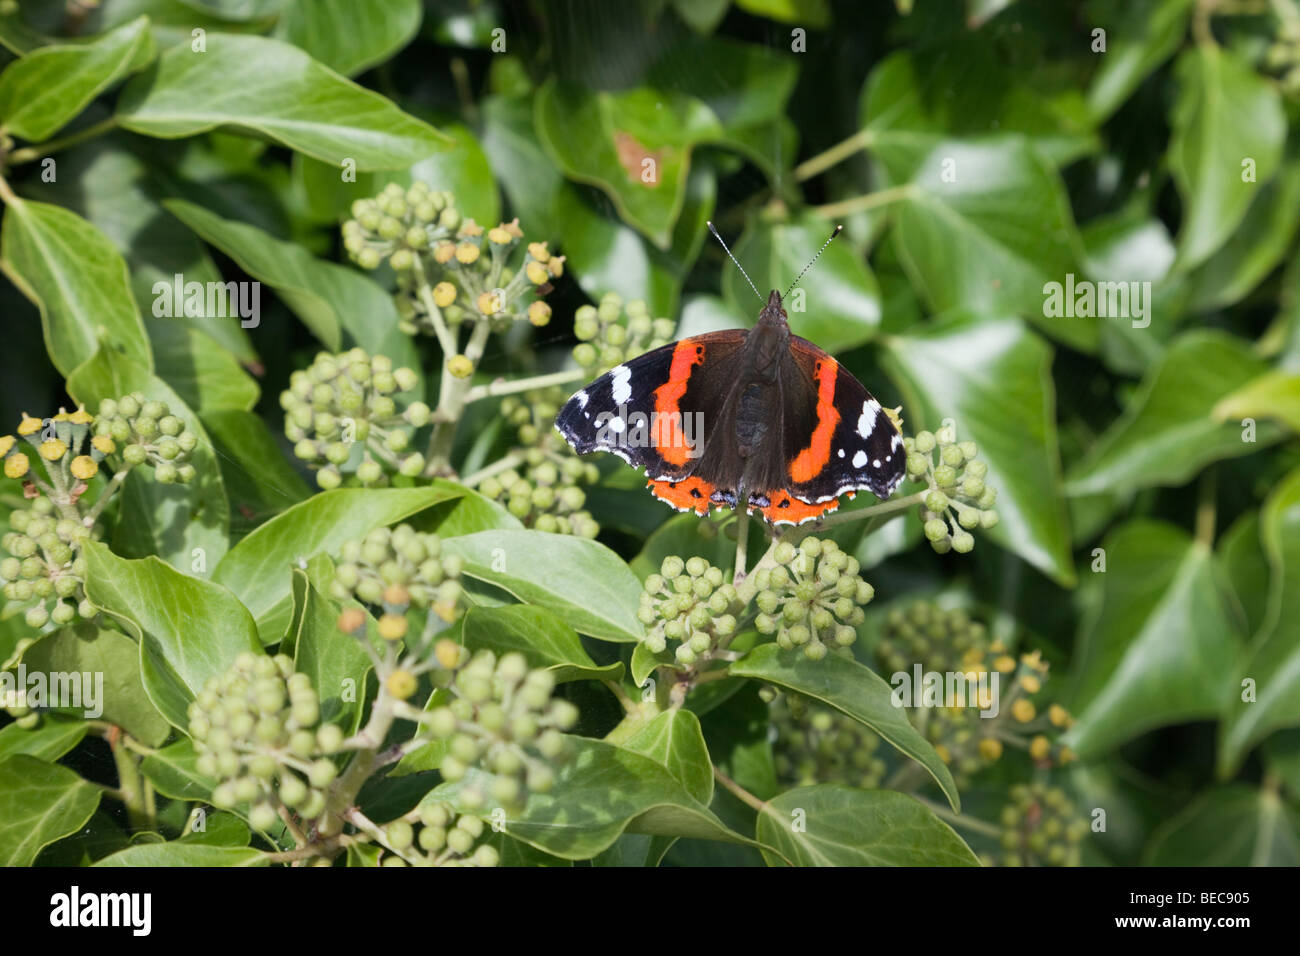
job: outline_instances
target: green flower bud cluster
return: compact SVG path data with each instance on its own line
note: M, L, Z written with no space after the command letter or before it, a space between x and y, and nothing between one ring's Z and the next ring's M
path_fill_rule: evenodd
M944 554L949 552L968 553L974 545L973 529L995 527L999 516L993 508L997 490L986 483L988 469L986 463L978 459L978 447L973 441L957 441L955 427L949 422L935 432L924 431L904 439L907 477L913 482L924 483L930 488L920 508L924 533L936 553Z
M86 600L84 588L86 561L81 555L81 546L93 533L80 519L61 517L52 501L45 497L36 497L28 508L15 510L10 516L10 530L0 538L0 546L7 555L0 560L0 580L4 597L10 601L21 604L35 601L26 611L25 619L28 626L39 629L52 622L56 626L65 626L80 617L89 619L96 616L98 610Z
M510 424L516 426L521 446L510 453L522 460L522 465L485 478L477 487L481 493L504 504L525 526L549 532L573 534L594 539L600 527L585 508L585 493L579 485L596 483L600 475L595 464L580 460L550 426L565 397L561 388L556 387L505 397L500 410Z
M958 671L965 667L983 665L989 657L992 644L985 624L972 619L967 611L961 608L946 609L930 601L920 600L904 608L894 607L885 616L881 637L875 648L876 657L884 672L889 673L908 670L915 663L920 663L925 671Z
M171 413L166 403L147 399L144 394L137 392L115 400L107 399L101 403L93 424L94 436L91 440L91 458L98 452L100 461L107 456L115 465L116 471L144 464L152 467L154 480L162 484L189 483L196 477L196 469L187 460L197 445L197 435L187 430L184 419Z
M419 382L416 373L408 368L393 368L391 359L356 348L338 355L321 352L307 369L295 371L290 375L290 388L281 394L280 403L285 412L285 435L294 445L294 454L317 470L317 483L326 491L341 485L344 466L352 469L362 486L387 483L386 467L407 476L418 476L426 466L423 454L409 449L413 431L428 423L432 412L424 401L412 401L399 413L394 394L413 390Z
M782 541L773 550L774 568L761 567L750 577L758 591L755 600L759 610L754 625L761 635L776 635L777 644L785 649L801 648L809 660L821 660L832 646L844 653L857 639L857 628L865 618L863 607L874 598L874 588L859 576L860 564L856 559L840 549L833 540L807 537L798 546Z
M432 190L425 182L417 182L407 189L391 182L376 197L356 200L351 207L352 217L344 222L341 229L344 247L353 260L364 269L375 269L385 260L399 253L392 267L399 272L411 269L416 255L427 251L432 242L454 236L464 222L451 192Z
M522 808L529 792L545 793L553 787L555 776L554 765L567 757L567 744L563 733L576 725L578 710L570 701L551 698L555 687L555 677L545 669L530 669L523 655L513 651L498 658L492 651L481 650L468 660L461 654L447 685L455 700L428 713L423 724L433 738L446 742L446 750L438 769L447 782L465 781L458 800L469 810L484 807ZM440 646L436 657L441 663L445 657ZM471 768L479 768L483 773L470 775Z
M1278 76L1280 85L1285 94L1293 98L1300 98L1300 20L1292 16L1277 18L1278 31L1271 44L1266 48L1262 66L1268 71Z
M406 636L406 612L411 605L421 609L430 608L441 619L448 622L456 618L463 590L459 580L464 562L458 555L444 553L440 537L435 534L418 532L409 525L403 524L391 529L384 527L374 529L363 538L347 541L339 549L339 559L331 586L332 596L343 601L354 599L383 611L379 619L379 632L386 640L397 640Z
M228 810L242 804L249 805L249 822L255 829L269 829L279 818L277 807L284 806L304 820L318 820L326 811L327 791L338 771L330 755L338 752L345 736L335 724L320 724L319 700L308 675L294 672L292 660L287 655L269 656L244 651L224 674L210 678L188 709L188 731L197 751L196 770L219 781L212 793L212 806Z
M738 619L756 591L752 585L743 584L739 589L726 579L724 572L697 555L686 560L671 554L663 560L659 573L647 576L640 599L638 617L647 628L643 643L651 653L659 655L670 651L676 668L698 670L719 652L726 650L738 631Z
M575 312L574 335L581 341L573 350L573 357L591 377L596 377L629 359L672 341L676 325L670 318L651 318L646 303L641 300L630 300L625 304L618 294L611 292L603 296L598 306L584 305Z
M887 768L885 762L877 753L880 743L879 737L864 725L806 696L790 693L777 694L771 705L771 720L776 732L772 748L777 777L783 785L794 787L826 783L836 783L862 789L876 789L883 783Z
M1036 782L1011 786L1008 802L1001 811L1001 855L992 861L1005 866L1079 866L1082 858L1082 842L1090 830L1088 820L1073 805L1064 790Z
M496 847L481 841L486 829L483 821L477 817L466 815L458 816L450 805L442 801L424 801L413 813L386 826L383 840L394 852L381 856L380 866L495 867L501 861Z

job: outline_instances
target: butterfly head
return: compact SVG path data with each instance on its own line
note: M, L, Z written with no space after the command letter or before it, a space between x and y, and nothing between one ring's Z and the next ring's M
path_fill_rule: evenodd
M787 327L787 314L783 306L782 296L777 290L773 289L770 294L766 304L760 313L758 325Z

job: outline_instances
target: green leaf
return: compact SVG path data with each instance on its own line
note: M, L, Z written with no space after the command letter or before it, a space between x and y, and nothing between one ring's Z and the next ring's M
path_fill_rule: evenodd
M183 420L187 431L193 432L198 442L189 457L197 476L188 484L160 484L154 480L151 468L134 468L123 486L113 541L114 547L127 557L143 557L154 553L176 567L188 570L220 561L228 548L229 504L211 441L198 417L167 384L107 345L69 375L66 389L75 399L94 411L104 399L114 399L137 390L149 399L165 402L173 415Z
M791 864L801 866L979 866L978 859L957 833L921 803L906 794L885 790L863 791L837 785L820 785L793 789L767 802L757 821L757 835L759 842L780 852ZM763 854L769 865L782 865L782 861L765 848Z
M374 489L338 489L320 493L290 508L256 529L229 551L214 571L213 580L229 588L254 616L264 644L279 641L292 617L291 568L319 553L331 553L348 540L364 536L372 529L400 522L440 502L457 497L456 486L439 486L424 488Z
M100 799L100 788L84 780L72 771L25 754L14 754L0 762L0 866L29 866L43 847L79 830L96 810Z
M998 488L997 510L1001 520L987 535L1064 585L1073 585L1074 570L1069 551L1070 538L1062 493L1050 348L1016 320L959 315L950 321L930 326L909 336L888 337L882 364L908 400L903 412L911 430L936 427L945 417L954 418L960 438L977 441L980 458L989 464L988 484Z
M37 727L29 730L12 723L0 729L0 762L14 754L24 754L49 762L54 762L77 746L84 737L89 728L84 720L62 718L55 715L45 715Z
M353 76L392 57L413 38L419 27L422 13L420 0L391 0L386 3L362 6L351 0L309 0L309 2L292 2L286 5L277 22L274 35L306 51L317 61L346 76Z
M642 586L633 573L615 553L603 545L587 539L528 530L492 530L445 541L445 551L465 558L464 575L499 586L522 602L552 610L578 632L604 640L630 643L639 641L645 629L635 615Z
M872 338L881 322L880 290L874 275L849 243L842 241L829 244L817 261L815 277L806 288L797 288L784 303L792 331L832 353L860 345ZM756 218L732 250L760 291L774 288L784 292L827 240L830 231L824 220L812 219L794 223L770 223ZM723 291L733 308L749 317L752 326L763 303L757 302L739 270L729 268L723 271Z
M1210 462L1249 454L1278 435L1276 430L1265 424L1259 428L1259 442L1244 442L1241 424L1216 421L1212 413L1217 402L1265 371L1265 365L1243 341L1220 331L1194 330L1179 337L1145 377L1124 414L1097 439L1085 457L1070 469L1066 489L1071 496L1183 484Z
M684 205L691 149L700 142L719 138L723 131L718 119L706 105L682 92L641 87L615 93L560 86L552 79L537 92L535 103L535 126L542 146L569 178L598 187L608 194L622 218L661 248L669 249L674 225Z
M1276 84L1260 76L1233 51L1211 43L1195 45L1181 54L1175 66L1180 91L1171 116L1172 131L1168 154L1171 172L1183 201L1183 219L1179 235L1179 266L1185 270L1204 261L1236 231L1257 193L1278 171L1287 126ZM1246 160L1253 164L1253 179L1244 182Z
M181 574L155 557L132 561L119 558L101 543L91 542L84 547L87 564L86 590L90 601L121 623L140 643L140 664L145 690L155 707L178 729L185 730L188 724L186 709L208 679L223 674L242 651L261 652L254 621L246 608L223 586Z
M1220 730L1219 771L1224 777L1239 767L1251 747L1279 728L1300 726L1300 647L1297 643L1295 622L1300 614L1300 469L1291 471L1272 491L1260 512L1260 533L1270 568L1269 597L1265 621L1253 639L1248 660L1228 689L1227 704ZM1254 701L1244 701L1246 678L1254 681Z
M225 409L252 410L261 391L255 380L245 372L231 353L221 348L209 337L184 324L168 319L146 319L146 326L153 349L158 376L179 395L190 408L201 413Z
M712 800L714 783L712 763L698 718L692 711L678 708L660 713L619 745L628 750L650 757L666 768L694 799L707 806Z
M813 29L823 29L829 26L831 22L830 10L826 0L735 0L736 6L756 16L763 17L780 22L796 24Z
M142 134L167 139L191 136L211 130L228 128L265 137L336 166L350 157L358 170L405 168L448 145L447 138L429 125L402 112L391 101L334 73L291 45L261 37L209 33L206 52L195 54L186 44L163 51L154 70L128 84L118 104L118 117L122 127Z
M1146 78L1178 50L1184 39L1194 0L1112 0L1107 4L1094 5L1096 22L1106 28L1106 51L1097 58L1099 65L1092 77L1087 94L1088 107L1095 120L1099 122L1108 118L1122 105Z
M306 571L296 567L292 573L294 612L286 642L291 644L296 671L308 674L319 696L321 721L338 724L348 735L356 732L362 720L367 675L372 668L371 661L358 639L338 630L339 606L321 596L310 583ZM343 693L349 680L351 689L350 702Z
M187 841L173 841L164 843L147 843L129 847L96 862L95 867L244 867L269 865L268 855L262 851L249 847L215 846Z
M64 628L36 645L25 655L24 662L30 671L73 673L101 676L103 681L101 695L95 703L102 714L96 716L120 727L148 746L157 747L169 736L171 729L167 721L149 701L140 677L140 652L135 642L115 631L100 629L87 623L74 628Z
M109 240L93 224L60 207L17 198L7 203L0 238L0 268L40 310L49 361L65 376L97 353L102 335L108 343L123 350L128 358L146 368L152 368L152 355L143 324L132 297L127 265Z
M1074 666L1071 710L1078 719L1065 738L1083 759L1091 758L1153 728L1216 716L1225 705L1228 688L1224 675L1232 673L1241 649L1241 638L1227 601L1226 583L1211 550L1175 526L1139 518L1123 525L1106 537L1102 600L1099 611L1081 630Z
M172 799L186 801L207 801L218 780L201 775L196 768L197 754L191 740L186 736L146 757L141 763L141 771L161 794Z
M231 506L232 537L241 537L271 517L309 497L313 491L289 463L266 424L259 416L250 412L234 410L219 410L202 415L202 421L212 442Z
M1216 545L1219 561L1244 614L1245 634L1253 634L1258 631L1266 617L1269 597L1270 566L1261 541L1260 514L1257 509L1242 514L1222 535Z
M1215 406L1212 413L1215 419L1225 422L1238 422L1246 418L1263 418L1276 420L1295 432L1300 432L1300 374L1276 370L1271 370L1252 379L1219 401Z
M990 314L1013 312L1031 319L1050 335L1081 351L1095 351L1100 330L1096 318L1047 317L1048 282L1065 283L1067 274L1078 272L1077 259L1081 246L1067 196L1058 173L1021 137L1005 137L991 141L941 141L920 163L903 200L895 209L894 241L897 254L913 285L935 312L963 307Z
M960 797L950 772L929 743L909 723L904 709L894 705L891 687L872 670L855 661L833 655L816 662L810 661L799 651L783 652L775 643L760 644L730 667L732 676L753 678L782 686L822 701L872 729L901 753L919 763L937 783L955 810L960 808Z
M545 667L560 683L577 680L621 680L624 665L620 662L598 667L584 648L576 631L553 613L544 608L525 605L508 605L494 608L474 607L465 614L462 632L464 644L472 650L488 649L499 655L513 651L522 653L532 668Z
M565 860L589 859L609 847L624 832L718 840L752 845L752 841L727 828L705 805L696 800L668 770L654 759L601 741L569 736L570 756L559 769L553 790L545 794L531 793L522 814L505 822L508 835ZM458 803L460 792L470 785L485 786L475 769L455 784L445 783L430 791L424 801L449 801L459 812L490 817L491 810L470 809Z
M31 141L41 141L47 139L78 115L99 94L131 73L141 70L155 57L156 52L147 17L140 17L87 44L45 46L35 50L8 66L0 75L0 124L10 133Z
M1215 867L1278 866L1294 867L1300 864L1300 816L1284 802L1276 792L1241 785L1205 792L1161 826L1152 836L1143 860L1145 866L1211 866Z

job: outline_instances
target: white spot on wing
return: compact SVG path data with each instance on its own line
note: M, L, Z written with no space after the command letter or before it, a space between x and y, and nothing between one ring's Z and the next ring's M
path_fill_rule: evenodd
M579 409L585 409L589 399L588 393L584 390L580 390L574 395L574 399L578 402Z
M853 457L852 462L853 467L857 468L861 468L866 464L867 458L866 453L860 449Z
M630 370L626 365L620 365L612 370L612 397L615 404L624 404L631 398Z
M864 438L868 437L874 428L881 406L873 398L864 402L863 409L858 421L857 430L860 437Z
M842 448L838 450L838 457L842 460L845 456L845 452Z

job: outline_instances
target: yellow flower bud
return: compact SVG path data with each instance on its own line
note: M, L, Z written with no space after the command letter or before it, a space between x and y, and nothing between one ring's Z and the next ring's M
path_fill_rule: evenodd
M478 298L476 304L478 310L481 314L490 316L500 312L502 303L499 295L495 292L484 292Z
M449 241L442 241L435 246L434 253L434 260L440 264L445 264L449 263L456 253L456 245Z
M16 439L11 435L0 436L0 457L7 455L14 446Z
M1012 715L1017 722L1026 723L1034 719L1036 712L1033 703L1022 697L1014 702L1011 709Z
M1038 676L1030 674L1022 675L1019 681L1021 686L1027 693L1032 694L1038 693L1041 689L1041 681Z
M68 420L77 425L87 425L93 423L93 417L80 406L77 410L67 416Z
M1058 755L1058 762L1063 765L1077 760L1077 756L1073 750L1067 746L1062 746Z
M1003 747L1002 743L999 739L991 737L987 737L980 740L978 747L980 755L987 761L992 762L997 761L1003 753Z
M41 429L42 425L42 420L38 418L29 417L24 411L23 416L17 429L19 435L26 436L33 434Z
M445 638L438 641L434 649L434 655L440 666L447 670L456 667L459 662L461 654L460 645L449 639Z
M432 605L434 612L443 620L450 623L455 618L456 606L454 602L439 601Z
M541 262L531 261L526 264L525 272L529 281L536 285L541 285L549 281L549 276L546 267Z
M384 614L378 622L378 631L381 637L392 642L398 640L406 635L408 628L408 620L404 615Z
M511 242L513 238L507 230L502 226L497 226L488 231L488 238L491 243L498 245L507 245Z
M411 598L408 590L403 586L399 584L394 584L386 588L382 596L384 603L391 605L395 605L402 606L409 605Z
M1033 738L1029 747L1029 752L1032 758L1037 761L1041 761L1047 759L1050 753L1050 742L1046 736L1040 735Z
M1039 671L1045 673L1048 668L1047 663L1041 659L1041 651L1035 650L1034 652L1022 655L1021 660L1026 666Z
M547 242L533 242L528 245L528 252L531 257L539 262L544 263L549 259L550 255Z
M412 696L417 688L418 684L416 677L407 671L399 669L391 673L386 683L388 693L393 697L399 700L405 700Z
M114 441L110 436L104 435L101 435L92 437L91 442L93 448L105 455L111 454L116 451L116 445Z
M471 243L460 243L455 248L455 257L458 262L465 265L473 264L479 258L480 252L479 247Z
M4 460L4 473L6 477L16 479L25 476L29 469L29 460L26 454L19 452L10 456Z
M349 608L342 611L338 619L337 626L342 633L355 634L364 629L366 622L366 615L360 608Z
M1054 726L1061 727L1067 727L1072 723L1072 719L1068 711L1062 706L1058 704L1052 704L1049 708L1048 714L1049 720Z
M531 324L537 327L545 326L549 322L552 312L550 306L546 303L542 301L534 301L529 307L527 312L528 318Z
M42 457L49 461L55 461L60 459L67 453L68 447L66 443L60 439L53 439L41 443L38 450Z
M449 282L444 281L437 284L434 288L432 293L435 304L440 308L444 308L452 304L455 300L457 296L457 289L455 285Z
M463 354L459 354L454 356L448 361L447 366L448 372L455 378L461 379L469 377L473 373L474 367L473 363L468 357Z
M993 662L994 669L1001 673L1010 673L1016 669L1016 663L1014 659L1008 655L1002 655Z
M458 231L458 236L465 238L474 238L482 235L484 231L483 227L477 224L475 220L471 218L466 218Z
M70 470L73 476L81 480L86 481L94 477L99 472L99 465L89 456L85 455L81 455L74 458L70 465Z
M549 274L553 278L559 278L563 273L563 264L565 260L565 256L554 256L546 264L546 268Z
M515 239L519 239L523 237L524 233L520 227L518 218L517 217L508 223L502 223L500 227Z

